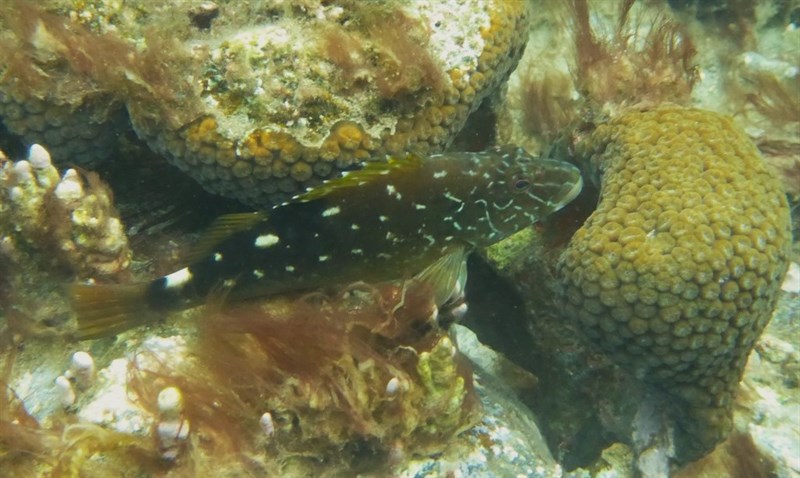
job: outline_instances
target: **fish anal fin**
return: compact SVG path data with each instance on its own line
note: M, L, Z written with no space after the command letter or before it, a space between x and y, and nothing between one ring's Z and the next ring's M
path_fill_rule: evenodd
M326 181L320 185L294 197L292 201L306 202L325 197L333 193L360 186L364 183L369 183L380 177L414 170L420 167L423 163L423 158L414 154L408 153L401 156L391 156L384 160L367 162L361 169L345 172L342 176Z
M238 213L223 215L216 218L203 234L200 239L192 248L186 256L184 260L190 264L201 260L212 253L214 248L221 243L234 234L249 229L259 222L266 220L267 216L267 212L251 212L247 213Z

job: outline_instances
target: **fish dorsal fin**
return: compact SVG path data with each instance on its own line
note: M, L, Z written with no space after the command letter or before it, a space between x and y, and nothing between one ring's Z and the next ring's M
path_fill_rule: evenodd
M260 222L266 220L267 216L267 212L251 212L249 213L236 213L219 216L212 223L203 234L197 244L190 250L185 259L190 264L201 260L212 253L213 249L222 242L234 234L248 229Z
M408 153L401 156L390 156L384 161L371 161L366 163L363 168L357 170L344 172L341 177L331 179L312 189L294 197L291 201L306 202L328 196L332 193L360 186L382 176L400 173L417 169L423 164L422 158L414 154Z
M468 253L466 247L460 246L451 249L447 254L440 258L414 277L414 280L430 288L437 306L441 306L462 292L466 284L466 260Z

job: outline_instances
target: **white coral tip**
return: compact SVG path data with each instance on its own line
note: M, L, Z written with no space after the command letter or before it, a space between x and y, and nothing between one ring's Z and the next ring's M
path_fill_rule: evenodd
M69 378L73 378L79 387L87 387L91 382L94 376L95 370L95 366L93 358L86 352L80 351L74 353L72 356L71 363L69 369L65 375Z
M259 422L263 432L267 436L272 436L275 431L274 422L271 413L265 412L261 417Z
M55 383L58 393L58 397L61 405L65 408L71 407L76 402L76 396L72 384L68 378L64 376L59 376L55 379Z
M55 196L64 203L70 203L79 200L83 195L83 188L80 178L74 169L68 169L55 189Z
M14 163L13 170L13 176L16 182L16 183L20 183L32 181L33 175L30 161L21 160Z
M42 146L38 144L34 144L30 146L28 156L28 160L34 168L39 169L43 169L49 167L52 163L50 153Z
M179 416L183 408L183 399L182 394L177 387L168 387L161 390L158 396L157 402L159 411L164 418L176 417Z

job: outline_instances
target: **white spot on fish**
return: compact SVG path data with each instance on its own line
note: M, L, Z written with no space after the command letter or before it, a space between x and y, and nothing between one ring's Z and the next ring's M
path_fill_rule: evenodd
M258 269L254 269L253 271L253 275L258 279L260 279L264 277L265 275L264 271Z
M508 203L504 205L501 205L497 203L493 202L493 206L498 210L504 210L511 206L513 202L513 199L509 199Z
M422 204L413 203L416 210L425 210L426 208L426 206Z
M295 267L291 265L288 265L284 267L287 272L293 272L295 271Z
M361 255L363 254L363 250L361 249L352 249L351 252L351 254L356 255Z
M227 288L231 288L235 286L236 285L236 281L233 279L227 279L223 281L223 287Z
M187 266L182 269L165 276L165 288L169 289L174 288L179 288L183 286L187 283L192 280L192 274Z
M445 170L440 170L442 171L438 171L434 172L433 177L434 179L438 179L446 177L447 173L447 171Z
M279 243L280 239L279 237L273 234L267 234L265 235L261 235L257 237L254 243L256 247L261 248L267 248Z
M396 189L393 185L389 184L386 187L387 192L390 196L394 196L397 200L401 200L402 196Z
M341 211L340 207L339 206L335 206L324 210L322 213L322 217L327 217L335 215L340 213Z
M326 255L323 255L318 257L319 262L323 262L327 261L330 257Z
M426 235L422 236L429 242L429 245L433 245L436 242L434 237L426 234Z
M454 236L446 236L445 239L445 241L449 241L448 242L453 240L454 238Z
M449 200L455 202L460 203L458 204L463 204L463 201L458 198L454 196L448 191L447 190L444 194L444 197Z
M457 231L461 231L462 229L461 225L456 221L453 221L453 226Z
M389 218L386 216L381 215L380 214L379 219L381 222L385 222L388 221Z
M360 228L360 226L359 225L354 223L354 224L351 225L351 230L359 230Z
M213 258L215 262L219 262L222 261L223 257L222 253L216 252L213 254Z

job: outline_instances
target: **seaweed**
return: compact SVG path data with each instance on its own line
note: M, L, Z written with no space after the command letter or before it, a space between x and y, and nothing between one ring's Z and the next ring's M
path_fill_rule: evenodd
M270 460L264 469L276 472L295 468L305 473L336 473L336 469L368 469L398 453L431 453L440 450L447 438L462 430L475 419L476 402L473 396L470 370L462 361L452 359L445 332L430 321L436 310L427 288L413 281L379 286L357 284L338 290L273 299L263 303L226 307L218 304L198 320L198 337L190 360L171 366L151 360L132 360L129 372L129 391L142 407L154 415L158 414L157 395L166 387L177 387L184 398L184 415L197 434L177 466L189 467L193 463L213 461L216 469L247 467L251 457L265 449ZM266 415L269 426L258 423Z
M667 101L686 104L697 77L694 61L696 51L693 41L683 26L669 18L664 10L653 18L632 18L631 9L635 0L626 0L620 4L617 26L611 38L601 41L595 34L589 21L589 8L586 0L572 0L570 14L575 44L575 68L573 76L578 89L586 99L599 105L628 105L644 102L659 103ZM645 26L650 26L645 33L641 31Z
M322 33L322 43L325 54L335 67L345 88L362 88L374 86L379 96L385 100L409 99L419 92L441 93L445 84L444 68L435 61L427 49L430 34L420 20L408 16L400 9L388 11L383 7L363 7L358 12L358 16L352 20L356 27L351 31L339 26L327 28Z

